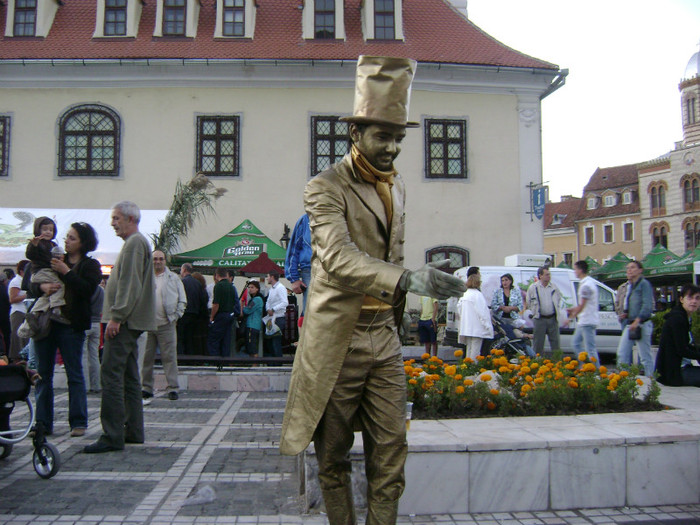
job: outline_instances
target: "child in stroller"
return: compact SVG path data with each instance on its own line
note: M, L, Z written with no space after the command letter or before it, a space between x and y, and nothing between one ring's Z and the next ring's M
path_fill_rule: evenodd
M500 319L492 313L491 315L494 331L494 339L489 342L486 352L488 354L491 349L500 349L504 350L507 356L526 355L530 357L535 357L535 353L526 334L512 323L507 320Z

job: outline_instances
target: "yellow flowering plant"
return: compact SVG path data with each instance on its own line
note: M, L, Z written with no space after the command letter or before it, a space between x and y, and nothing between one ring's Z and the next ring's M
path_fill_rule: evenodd
M557 356L552 358L519 356L509 359L503 350L495 349L487 356L475 360L464 358L461 349L455 352L456 363L446 363L425 353L420 360L411 359L404 362L409 402L413 402L413 414L419 418L504 416L515 415L555 415L646 410L662 410L659 400L660 389L654 379L639 379L637 367L613 373L582 352L572 358Z

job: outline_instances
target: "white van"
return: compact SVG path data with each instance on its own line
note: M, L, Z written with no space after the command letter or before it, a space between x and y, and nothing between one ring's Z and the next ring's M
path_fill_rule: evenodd
M597 351L602 354L615 354L621 333L621 327L614 309L615 301L615 291L598 281L600 319L596 334ZM525 304L525 295L528 288L535 280L537 275L537 267L495 266L480 266L480 271L482 282L481 290L490 306L494 291L501 285L500 280L501 276L507 273L512 275L514 280L514 286L520 289ZM573 270L554 268L550 268L552 281L560 291L562 296L562 311L577 304L577 291L579 282ZM447 301L446 335L445 340L447 344L456 344L458 327L455 321L455 313L458 299L452 298ZM560 326L561 344L563 352L572 352L572 336L577 322L572 319L567 327ZM468 266L456 271L454 275L466 282ZM522 315L528 327L532 328L531 312L527 309ZM545 341L545 350L549 350L548 341ZM565 320L560 318L560 325Z

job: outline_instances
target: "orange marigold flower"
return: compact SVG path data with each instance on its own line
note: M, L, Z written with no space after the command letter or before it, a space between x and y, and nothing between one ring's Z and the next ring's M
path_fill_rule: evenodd
M509 381L510 384L513 385L516 383L516 378L512 377L514 378L510 378Z
M447 365L444 369L446 375L450 376L454 376L456 373L456 366L452 365L448 366Z
M463 376L461 374L457 374L454 376L454 380L458 381L462 380Z
M639 377L636 381L636 383L640 386L642 386L644 383L645 382L641 379Z
M581 361L585 361L588 359L588 355L587 352L580 352L578 355L578 360Z
M622 377L627 377L629 374L629 372L624 370L619 373L619 375Z
M491 380L492 380L492 376L489 374L488 374L485 373L480 376L481 381L487 382Z
M590 355L589 360L594 363L598 361L597 360L595 356L591 356Z
M469 379L465 379L463 383L466 386L472 386L474 384L473 380Z
M568 382L568 386L572 388L578 388L578 386L579 386L577 382L573 380L572 380Z
M540 384L544 383L544 378L540 377L536 377L534 381L536 384Z
M417 384L417 380L412 378L413 379L409 379L408 383L412 385L416 385Z
M486 404L488 410L495 410L497 405L494 402L490 401Z
M492 395L499 395L500 393L501 392L497 389L491 389L490 392Z
M485 357L481 355L479 355L478 357L477 355L477 360L480 361L485 359Z
M604 374L608 372L607 368L605 366L601 365L599 368L599 372L602 374Z
M405 365L407 366L404 366L405 373L410 375L412 373L413 369L410 365Z
M539 366L539 364L535 362L533 363L531 363L530 367L532 368L530 369L534 369L533 370L538 368Z
M600 376L602 379L606 379L608 378L608 374L601 373Z
M429 361L434 362L438 362L439 360L440 359L436 356L431 356L429 359Z
M431 377L432 380L437 381L441 378L440 377L438 374L432 374Z
M532 386L528 384L526 384L521 387L521 392L529 392L532 388Z
M454 352L454 356L458 358L462 356L464 352L462 352L464 351L460 349L455 351Z
M577 367L571 363L571 362L564 366L568 370L573 370Z
M583 371L586 372L595 372L596 370L595 364L591 363L586 363L582 368Z
M568 356L563 358L563 361L568 363L569 362L571 361L571 357Z
M421 359L426 360L430 359L431 355L428 353L424 353L421 355Z
M472 363L474 362L472 358L468 357L465 357L464 362L465 363L470 364L468 363Z
M457 386L455 389L455 393L458 394L462 394L466 391L465 390L463 386Z
M531 372L531 368L528 366L523 366L521 369L522 373L527 374Z

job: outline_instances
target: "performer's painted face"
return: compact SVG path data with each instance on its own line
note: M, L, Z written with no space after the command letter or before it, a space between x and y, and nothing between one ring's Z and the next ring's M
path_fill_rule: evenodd
M352 126L350 131L353 142L360 151L373 166L381 171L387 171L392 169L394 159L397 157L401 150L401 143L405 136L405 127L397 126L373 124L367 125L362 133L357 126Z

